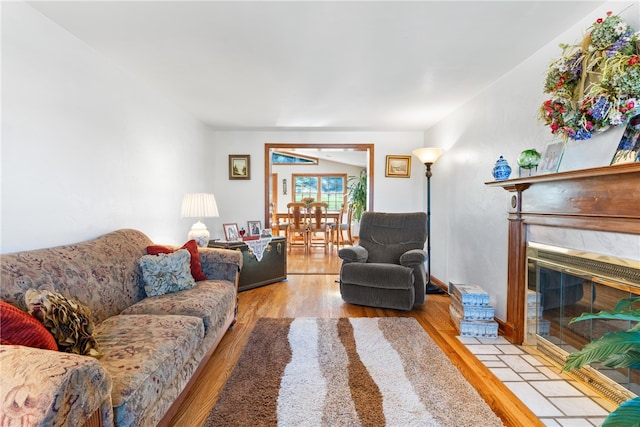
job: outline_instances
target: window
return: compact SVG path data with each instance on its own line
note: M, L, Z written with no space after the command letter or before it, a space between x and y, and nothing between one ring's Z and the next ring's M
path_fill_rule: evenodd
M293 187L293 201L299 202L306 198L311 198L315 201L320 201L328 203L328 210L340 210L345 199L346 195L346 184L347 174L331 175L295 174L292 175Z

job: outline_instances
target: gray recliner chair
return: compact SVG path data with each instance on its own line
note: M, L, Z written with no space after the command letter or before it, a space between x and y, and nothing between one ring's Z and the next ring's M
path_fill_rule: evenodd
M427 257L424 247L427 236L426 216L425 212L405 213L364 212L361 219L358 246L342 248L337 255L343 260L340 273L340 289L343 300L354 304L384 308L410 310L414 305L424 303L426 290L426 274L424 263Z

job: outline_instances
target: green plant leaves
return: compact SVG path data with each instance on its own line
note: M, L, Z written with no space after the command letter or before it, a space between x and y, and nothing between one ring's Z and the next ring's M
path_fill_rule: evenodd
M605 419L601 427L640 427L640 397L636 397L623 403Z

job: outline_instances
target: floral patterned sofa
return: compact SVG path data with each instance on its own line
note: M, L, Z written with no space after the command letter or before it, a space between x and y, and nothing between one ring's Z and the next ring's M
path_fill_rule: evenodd
M0 345L0 425L85 426L89 425L144 426L166 425L185 396L191 384L235 319L237 303L237 285L242 262L242 253L222 249L198 248L199 257L206 280L197 281L194 288L152 297L146 297L139 261L152 243L148 237L136 230L123 229L77 244L0 255L0 300L27 311L24 295L28 289L54 291L87 306L95 325L94 335L102 353L100 358L16 345Z

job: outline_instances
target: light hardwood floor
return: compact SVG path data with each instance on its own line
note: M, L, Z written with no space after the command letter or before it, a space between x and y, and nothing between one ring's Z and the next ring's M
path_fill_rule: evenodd
M455 329L449 318L449 297L445 295L429 295L425 304L408 312L357 306L345 303L341 299L337 281L340 262L334 250L326 254L322 249L314 249L311 254L304 255L301 249L293 249L288 258L288 280L239 293L239 311L236 324L225 336L171 422L171 426L202 426L241 353L258 318L267 317L414 317L441 348L507 426L543 426L541 422L525 405L458 341Z

